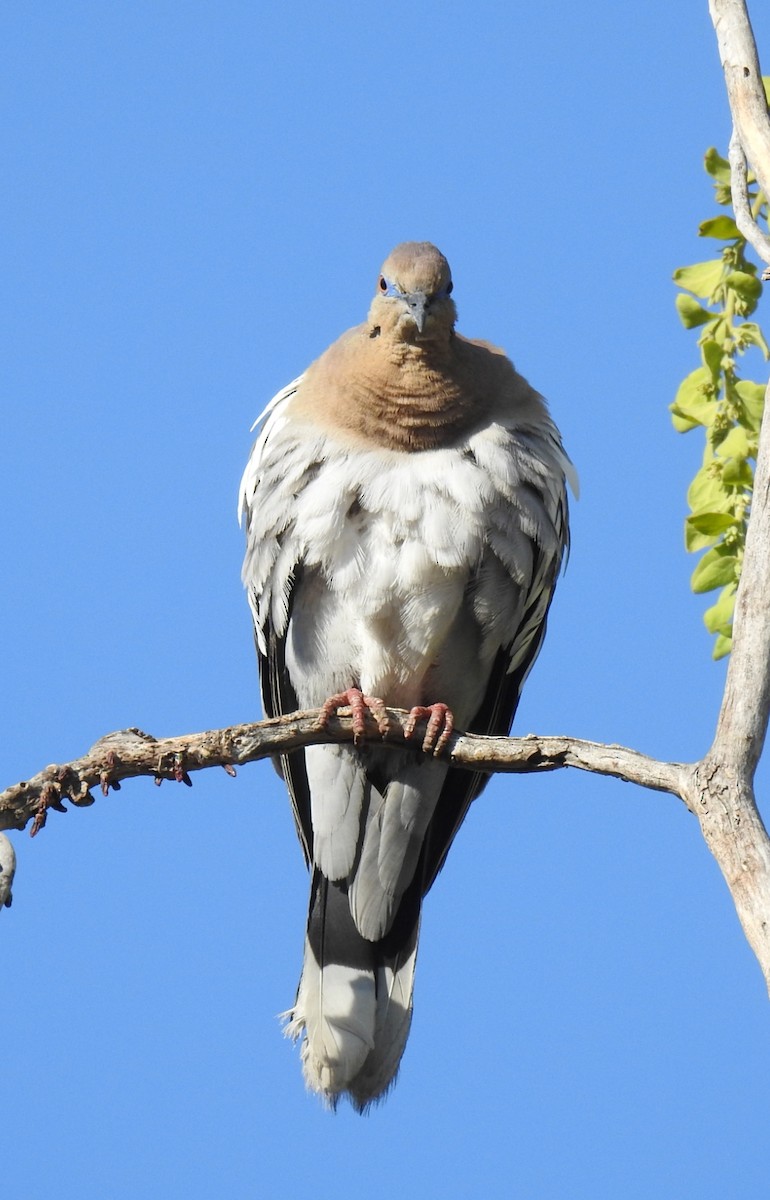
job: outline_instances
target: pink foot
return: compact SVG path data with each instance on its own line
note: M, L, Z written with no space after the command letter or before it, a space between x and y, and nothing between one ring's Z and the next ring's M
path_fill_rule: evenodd
M384 703L380 698L367 696L357 688L350 688L328 698L322 706L319 721L320 727L325 727L331 717L342 707L350 707L354 733L354 742L358 742L366 729L366 709L370 711L376 722L381 735L385 736L389 729L389 721Z
M404 735L406 739L411 738L419 721L427 719L427 726L421 749L426 753L439 754L447 744L454 729L454 720L453 713L445 703L435 703L428 706L416 706L411 709L404 727Z

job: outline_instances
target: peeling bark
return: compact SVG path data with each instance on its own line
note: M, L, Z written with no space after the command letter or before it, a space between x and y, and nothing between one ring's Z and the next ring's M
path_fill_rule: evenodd
M119 731L102 738L83 756L65 764L51 764L33 777L0 793L0 829L23 829L32 821L32 836L42 828L49 810L66 811L65 800L80 808L94 803L93 788L119 790L122 781L141 776L154 778L157 784L167 779L191 785L191 773L218 766L235 775L235 767L318 743L363 741L404 747L407 712L388 708L389 731L384 738L369 712L365 734L356 739L349 709L343 709L321 726L320 711L291 714L267 721L192 734L177 738L157 739L137 729ZM440 755L458 767L482 772L535 773L570 767L618 778L647 787L680 795L692 769L682 764L659 762L627 748L565 737L532 735L518 738L494 738L455 732ZM421 743L420 732L413 742L416 753ZM417 725L417 732L426 725L424 721Z

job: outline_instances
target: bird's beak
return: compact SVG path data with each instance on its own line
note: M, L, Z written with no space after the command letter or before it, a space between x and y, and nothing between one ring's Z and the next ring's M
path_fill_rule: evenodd
M426 293L420 292L406 294L405 299L408 306L409 312L414 320L419 332L423 332L431 302L431 298Z

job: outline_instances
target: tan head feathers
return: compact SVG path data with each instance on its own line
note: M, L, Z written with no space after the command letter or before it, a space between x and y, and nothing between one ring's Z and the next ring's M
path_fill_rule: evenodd
M402 342L445 340L449 338L457 315L451 296L452 280L448 262L436 247L427 242L405 242L396 247L387 258L379 275L376 292L369 314L372 326Z
M405 242L398 245L389 255L381 269L381 278L391 285L395 285L402 293L421 292L429 296L435 296L445 292L451 292L452 282L449 264L443 254L430 242ZM378 291L385 292L381 282L378 282Z

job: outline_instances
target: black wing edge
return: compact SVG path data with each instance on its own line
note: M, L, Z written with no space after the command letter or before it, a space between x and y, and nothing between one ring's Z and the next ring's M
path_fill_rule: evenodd
M463 821L471 804L481 794L489 779L489 773L473 772L453 768L449 771L426 836L422 853L422 893L427 894L444 864L453 840ZM501 648L493 665L488 687L481 706L468 726L468 732L492 736L508 736L513 722L524 681L540 651L546 633L547 615L553 593L553 589L536 635L531 639L525 658L516 670L509 673L510 647ZM519 626L525 628L533 606L543 601L541 593L532 599Z
M262 654L257 643L257 652L263 707L267 717L271 718L298 711L299 704L285 664L285 640L276 635L268 618L264 628L267 653ZM289 791L296 828L307 866L311 865L313 854L313 836L311 816L310 791L306 772L304 751L299 750L287 755L276 756L273 760L284 779ZM289 615L297 581L297 574L295 571L289 603Z

